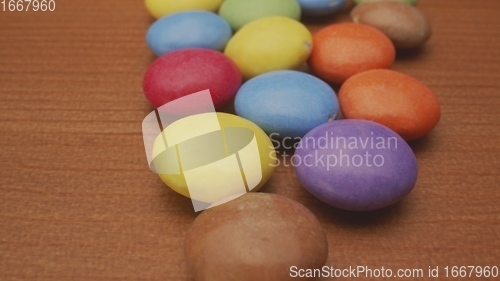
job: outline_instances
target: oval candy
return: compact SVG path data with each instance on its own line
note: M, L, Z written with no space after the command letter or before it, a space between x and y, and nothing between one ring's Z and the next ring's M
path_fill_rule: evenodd
M340 120L324 124L314 129L303 137L296 148L293 161L297 177L305 189L322 201L337 208L350 211L371 211L387 207L403 199L413 188L417 180L418 170L416 158L408 144L398 135L387 127L370 121L360 120Z
M370 2L377 2L388 1L399 2L411 5L417 5L418 1L419 0L354 0L355 5L356 4L360 4Z
M195 49L183 49L168 53L156 59L149 67L144 77L143 84L143 88L145 96L153 106L157 108L169 102L181 97L204 90L209 89L216 109L221 107L233 99L242 82L241 74L236 65L226 56L219 52L211 50L193 48Z
M237 114L254 122L266 132L279 138L289 137L293 138L301 137L315 127L336 118L339 114L339 106L336 94L330 86L321 80L311 75L297 71L284 70L266 73L247 81L238 92L235 99L235 109Z
M219 14L223 18L229 23L234 30L238 30L247 24L258 19L271 16L282 16L297 20L300 20L301 14L301 9L296 0L225 0L220 9Z
M312 37L309 31L302 23L285 17L276 16L259 19L254 21L245 26L236 33L226 46L225 54L233 60L242 72L244 78L248 79L264 73L277 70L296 69L300 68L307 60L311 52L311 47Z
M389 68L393 63L396 55L394 46L388 37L380 31L370 26L361 24L349 23L344 23L340 24L334 24L324 28L318 32L313 37L313 49L309 61L309 65L314 72L322 79L335 84L341 84L350 77L356 74L370 69Z
M359 5L354 8L351 13L352 20L356 23L366 24L376 28L381 31L389 37L397 48L403 49L410 48L414 48L423 45L431 36L431 27L427 19L418 8L400 2L386 1L379 2L366 2Z
M314 16L323 16L332 14L342 9L346 5L346 0L298 0L304 14Z
M153 149L153 155L161 155L155 158L154 166L162 181L174 191L197 202L195 208L202 207L202 203L215 204L237 194L245 193L247 188L251 191L258 191L270 178L277 164L277 160L273 144L267 134L253 122L232 114L219 112L215 114L219 129L208 133L205 128L213 128L213 113L206 113L191 115L181 119L171 124L173 129L165 128L165 136L161 135L156 138ZM165 152L167 146L163 137L179 136L188 135L194 137L176 145L178 152L177 159L172 159L171 151ZM196 182L197 178L201 178L202 182ZM177 169L182 171L168 173ZM178 169L178 162L182 164ZM173 150L173 155L177 153ZM243 180L242 175L246 176Z
M206 210L195 219L185 238L184 251L188 268L194 280L241 281L281 281L290 280L290 269L293 265L299 268L320 268L326 261L328 253L328 243L322 227L314 215L302 205L283 196L263 193L249 193L226 203Z
M223 2L223 0L145 0L145 4L147 9L152 16L158 19L166 15L181 11L192 10L204 10L213 12L217 12L219 8Z
M408 141L424 136L432 130L437 124L440 118L440 106L436 95L425 85L416 79L405 74L390 70L381 69L364 72L352 77L347 81L342 86L339 92L339 99L344 117L351 119L360 119L371 120L389 127Z
M151 25L147 33L146 40L151 50L158 56L160 56L166 53L181 49L190 48L204 48L222 51L225 47L232 35L232 31L227 22L217 15L210 12L202 11L187 11L185 12L180 12L161 18Z

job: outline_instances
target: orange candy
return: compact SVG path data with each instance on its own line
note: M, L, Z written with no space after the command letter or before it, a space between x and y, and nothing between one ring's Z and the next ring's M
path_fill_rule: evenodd
M393 63L395 59L395 49L393 44L387 36L378 30L370 26L362 24L346 23L331 25L322 29L313 36L313 48L311 56L309 60L309 65L315 73L321 78L331 83L340 84L355 74L368 70L382 68L389 68Z
M339 92L339 99L342 111L345 117L351 119L360 119L371 120L384 125L390 128L396 132L407 141L415 139L423 136L430 132L437 124L440 118L440 106L436 96L428 87L421 82L409 76L395 71L383 69L377 69L364 72L353 76L344 83Z

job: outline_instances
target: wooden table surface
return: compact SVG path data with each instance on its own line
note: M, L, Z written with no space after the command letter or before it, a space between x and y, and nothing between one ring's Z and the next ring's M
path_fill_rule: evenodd
M148 170L142 142L141 121L152 109L142 94L142 76L154 57L144 42L145 33L152 20L141 1L107 0L57 0L56 12L0 12L0 280L189 280L182 249L184 235L195 217L190 200L182 197L165 187L156 175ZM420 7L430 19L434 29L433 37L422 50L400 53L393 68L418 78L435 91L442 105L442 118L437 128L428 136L411 144L417 156L420 168L419 179L414 191L399 204L381 211L359 214L340 211L319 202L300 186L291 168L279 167L264 191L284 195L303 203L317 215L328 236L330 254L326 264L334 267L367 266L371 268L418 269L440 266L440 278L444 275L444 266L500 266L500 0L421 0ZM313 31L327 23L349 20L347 11L328 20L308 22Z

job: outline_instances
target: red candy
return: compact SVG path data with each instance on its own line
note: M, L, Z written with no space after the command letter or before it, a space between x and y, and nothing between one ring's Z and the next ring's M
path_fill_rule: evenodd
M241 73L235 64L227 57L221 53L216 51L205 49L184 49L177 51L165 54L154 61L146 72L143 83L143 89L146 97L153 106L157 108L171 101L190 94L204 90L209 89L216 109L219 108L233 99L242 82L242 77Z

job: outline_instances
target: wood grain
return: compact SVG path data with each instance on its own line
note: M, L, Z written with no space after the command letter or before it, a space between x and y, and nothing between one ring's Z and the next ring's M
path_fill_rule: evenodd
M144 42L145 33L152 20L141 1L57 0L57 10L52 13L22 13L0 12L0 280L189 280L182 252L183 236L195 217L190 201L172 192L148 169L143 149L141 130L142 119L152 110L143 96L141 86L143 73L154 58ZM422 0L419 6L429 18L435 30L431 41L419 51L400 53L393 68L420 79L436 92L442 105L442 119L436 130L426 137L411 143L418 158L420 173L416 188L403 202L387 209L365 214L354 214L333 209L315 199L301 187L290 167L279 167L264 191L285 195L304 204L317 215L328 235L330 252L327 264L339 268L362 265L374 268L426 268L430 266L463 265L500 265L500 0L473 1ZM307 19L308 26L314 31L328 23L348 20L348 10L339 15L323 21Z

